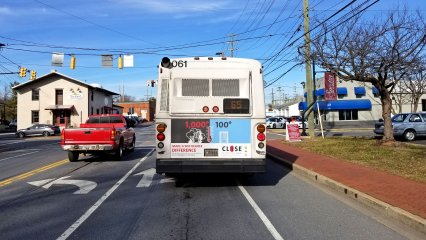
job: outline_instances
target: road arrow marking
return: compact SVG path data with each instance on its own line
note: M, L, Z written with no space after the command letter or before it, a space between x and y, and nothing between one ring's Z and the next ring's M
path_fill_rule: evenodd
M74 185L78 187L80 189L73 193L74 194L86 194L88 193L95 188L96 188L97 184L96 182L83 180L65 180L71 176L65 176L55 180L54 178L52 179L48 179L30 182L27 183L30 184L34 186L41 187L45 189L49 189L51 186L55 184L60 185Z
M150 168L134 175L134 176L138 176L143 175L142 179L139 182L136 187L149 187L153 185L164 183L176 182L174 178L164 178L164 176L159 174L156 174L156 169L154 168ZM154 179L155 177L155 181Z

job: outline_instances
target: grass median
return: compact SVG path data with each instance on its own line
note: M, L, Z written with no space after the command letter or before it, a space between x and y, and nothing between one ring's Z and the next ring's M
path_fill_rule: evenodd
M349 137L329 137L324 139L320 138L309 139L305 139L301 142L285 142L288 144L313 152L339 159L385 171L397 175L420 182L426 183L426 147L397 142L394 146L381 145L377 139Z

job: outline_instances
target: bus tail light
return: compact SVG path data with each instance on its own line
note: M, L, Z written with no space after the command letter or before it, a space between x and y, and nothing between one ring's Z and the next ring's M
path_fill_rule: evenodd
M256 128L258 132L263 133L264 133L266 129L265 125L261 124L259 124L259 126L258 124Z
M157 140L160 141L164 141L165 140L165 136L164 133L158 133L157 136Z
M258 133L257 135L257 139L260 141L265 141L266 137L264 133Z
M215 106L212 108L213 112L217 113L219 111L219 107L217 106Z
M157 125L157 130L159 133L163 133L166 129L167 125L163 123L161 123Z
M209 107L208 106L204 106L202 110L203 110L203 112L207 113L209 111Z

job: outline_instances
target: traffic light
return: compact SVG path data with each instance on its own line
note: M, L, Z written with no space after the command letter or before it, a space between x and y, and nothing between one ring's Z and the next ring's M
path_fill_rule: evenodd
M33 70L31 70L31 75L30 80L35 80L36 78L36 76L37 72Z
M120 55L118 59L118 68L121 69L123 68L123 59L121 55Z
M25 77L26 75L26 73L27 69L23 67L21 67L20 70L19 76L21 77Z
M154 87L155 85L155 80L151 80L151 87Z
M76 59L74 55L72 55L71 58L70 63L70 67L71 69L75 69Z

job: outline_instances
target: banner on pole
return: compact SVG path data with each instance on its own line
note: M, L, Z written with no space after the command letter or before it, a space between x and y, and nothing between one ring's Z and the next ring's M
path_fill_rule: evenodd
M329 72L325 72L324 85L324 99L327 100L337 100L337 85L336 74Z

